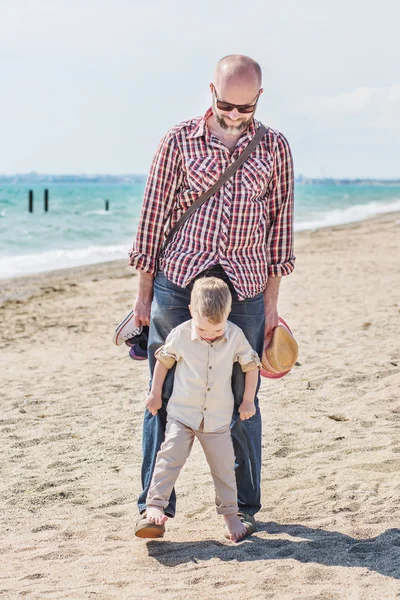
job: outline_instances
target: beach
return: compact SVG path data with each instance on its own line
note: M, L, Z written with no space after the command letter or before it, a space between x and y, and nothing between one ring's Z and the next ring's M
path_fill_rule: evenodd
M111 343L114 328L131 308L138 278L124 260L0 281L1 469L1 598L56 599L219 599L230 593L240 600L266 599L289 600L390 600L400 598L400 262L400 213L389 213L366 221L296 234L296 269L281 285L279 312L290 325L299 344L299 362L288 376L278 381L262 380L260 395L263 429L262 509L258 514L258 531L237 546L224 539L222 518L216 515L211 477L201 449L196 443L177 483L178 509L176 518L168 521L164 540L135 539L136 497L140 490L141 429L148 378L147 362L132 362L125 346L118 348Z

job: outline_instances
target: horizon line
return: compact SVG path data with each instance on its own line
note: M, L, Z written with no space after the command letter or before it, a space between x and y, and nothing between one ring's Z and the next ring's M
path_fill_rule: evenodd
M22 173L0 174L0 180L13 179L37 179L37 180L69 178L84 179L100 179L104 178L117 179L138 179L147 178L148 174L144 173L55 173L41 173L33 171ZM318 176L309 176L301 174L295 176L296 183L315 181L360 181L383 182L393 183L396 182L400 183L400 177L388 177L338 176L334 177L326 176L322 177Z

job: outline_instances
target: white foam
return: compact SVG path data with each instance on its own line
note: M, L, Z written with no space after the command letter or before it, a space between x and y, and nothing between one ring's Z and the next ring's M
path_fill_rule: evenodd
M128 252L131 247L131 241L127 240L124 244L101 246L92 245L82 249L61 249L19 256L0 256L0 279L44 272L53 270L106 262L119 259L128 260ZM371 202L367 204L359 204L342 209L331 210L324 213L314 213L313 218L295 223L295 231L311 230L331 226L355 222L364 220L375 215L400 211L400 199L389 202Z
M110 246L90 246L80 249L60 249L27 255L11 256L0 256L0 279L44 272L53 270L98 263L121 259L128 259L128 252L131 246L131 242L127 241L126 244L122 244Z
M82 214L82 216L99 215L104 216L108 216L112 214L112 211L110 210L107 211L103 209L98 209L100 210L87 211Z
M372 202L365 204L359 204L341 209L336 209L325 212L315 213L315 217L309 220L296 222L294 227L295 231L300 231L309 230L361 221L376 215L381 214L400 211L400 199L389 202Z

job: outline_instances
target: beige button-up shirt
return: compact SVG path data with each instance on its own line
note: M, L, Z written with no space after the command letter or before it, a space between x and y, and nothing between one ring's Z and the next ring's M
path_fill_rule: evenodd
M234 404L234 399L231 386L233 363L239 362L244 372L260 367L261 363L257 354L252 348L240 328L228 321L224 335L213 342L206 341L197 335L193 321L189 320L172 330L168 336L165 344L156 351L155 355L158 360L169 369L176 363L173 392L168 403L168 415L197 431L203 421L203 431L208 432L216 431L231 423Z

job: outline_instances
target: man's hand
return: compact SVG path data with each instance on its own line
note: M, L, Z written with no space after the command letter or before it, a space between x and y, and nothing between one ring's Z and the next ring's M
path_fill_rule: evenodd
M255 403L251 400L243 400L239 408L240 419L242 420L246 420L251 418L256 412Z
M149 325L150 323L151 301L142 299L137 297L133 306L134 318L135 326L139 327L140 326Z
M133 310L135 317L135 326L139 327L140 326L150 325L150 317L153 292L154 275L139 270L139 291L133 306Z
M267 285L264 291L265 328L264 337L264 349L270 343L273 330L279 324L279 320L277 307L278 303L279 288L281 280L281 277L268 277Z
M158 410L162 407L162 400L161 395L155 394L155 393L151 391L145 401L145 405L147 409L154 416L156 415Z
M279 324L279 320L277 308L273 308L275 309L270 309L265 311L265 321L264 344L264 348L268 346L271 340L272 335L273 331Z

